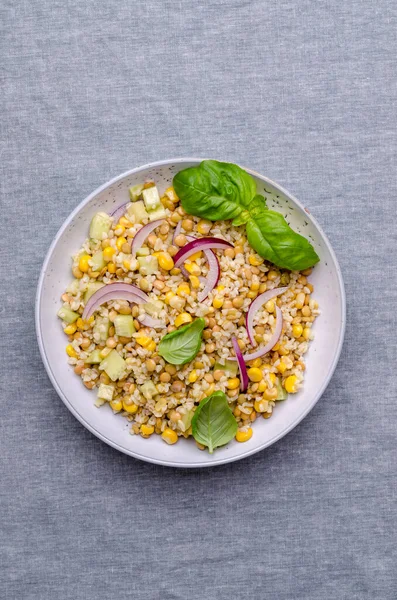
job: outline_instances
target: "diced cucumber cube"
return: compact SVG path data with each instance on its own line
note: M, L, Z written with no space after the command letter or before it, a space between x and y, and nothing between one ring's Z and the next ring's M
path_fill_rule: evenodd
M184 414L182 415L181 419L185 428L184 431L186 431L190 426L194 415L194 411L193 410L189 410Z
M287 399L288 395L288 394L284 387L283 387L279 378L277 378L277 381L276 386L278 394L275 400L276 401L283 401Z
M89 234L90 238L97 240L103 240L103 234L108 234L109 231L112 224L112 218L104 212L99 212L94 215L91 221Z
M93 329L94 337L97 333L99 336L99 342L105 342L108 338L110 323L108 317L97 316L94 325Z
M105 285L106 284L104 284L100 282L93 282L88 284L87 289L84 295L84 302L86 305L88 301L92 295Z
M139 184L129 188L129 192L130 200L133 202L137 201L140 196L141 196L143 188L143 184Z
M84 362L88 364L98 364L102 361L102 357L100 355L100 351L99 349L95 349L85 360Z
M98 393L97 395L98 397L107 401L111 401L113 397L114 391L114 386L112 385L108 385L101 383L99 387Z
M145 398L147 400L151 400L154 396L158 394L158 392L155 386L151 380L148 380L139 388L142 394Z
M160 205L161 207L161 202L158 190L156 186L154 186L149 188L143 189L142 193L142 197L147 211L151 211L156 210Z
M115 331L116 335L124 337L131 338L135 331L134 322L132 315L117 315L114 319L114 323Z
M164 207L162 204L154 210L148 210L148 212L149 220L152 221L165 218L167 215Z
M163 302L159 300L154 300L143 304L143 307L146 313L152 316L153 316L157 317L161 311L162 309L163 311L164 306Z
M231 361L226 359L224 363L224 364L217 362L214 364L213 370L220 370L224 371L227 376L234 376L238 373L238 368L237 361Z
M92 267L91 267L93 271L100 271L105 267L106 263L104 259L103 251L97 251L92 257L91 259Z
M57 314L58 317L69 324L71 324L75 322L80 316L81 315L77 313L66 307L61 307L63 308L60 308Z
M142 247L136 251L136 256L139 257L145 256L149 256L150 252L149 248L147 247Z
M154 274L158 272L158 261L155 256L149 255L150 256L139 257L137 258L139 265L139 271L142 276L146 276Z
M114 348L102 361L99 366L99 369L105 371L112 381L115 381L119 379L124 375L125 371L125 366L126 364L124 360Z
M127 210L127 216L136 223L142 223L143 221L148 219L148 214L145 208L143 201L136 201L129 206Z

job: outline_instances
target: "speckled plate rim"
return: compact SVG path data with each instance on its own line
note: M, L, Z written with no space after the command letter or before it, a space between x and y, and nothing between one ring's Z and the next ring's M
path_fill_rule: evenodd
M42 360L48 376L58 395L69 410L81 424L97 437L107 444L125 454L149 463L178 468L192 468L213 467L243 459L260 451L270 446L286 435L302 421L313 408L325 391L330 381L338 363L344 340L346 325L346 296L343 278L339 263L331 245L326 235L317 221L296 197L277 183L251 169L243 167L247 172L277 189L305 212L307 217L317 229L323 240L334 262L340 290L341 312L342 314L340 332L336 351L327 375L311 403L294 421L261 445L253 449L246 451L242 450L238 456L215 460L211 463L205 462L193 464L154 459L119 445L102 434L75 410L60 388L52 370L44 348L40 322L40 306L41 296L45 274L54 249L63 233L80 210L96 196L118 181L143 170L175 164L190 162L201 162L204 158L185 157L152 162L127 171L115 177L97 188L80 203L63 223L50 246L43 263L38 281L35 302L35 324L37 341Z

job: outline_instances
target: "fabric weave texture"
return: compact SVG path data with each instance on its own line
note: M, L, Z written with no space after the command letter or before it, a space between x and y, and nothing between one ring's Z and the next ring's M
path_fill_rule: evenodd
M0 425L0 595L3 600L105 600L140 599L393 600L397 597L396 506L396 280L396 3L391 0L335 0L229 0L183 1L3 0L0 8L2 73L0 261L3 279L0 291L1 334L0 391L2 410ZM142 463L112 450L83 428L60 401L45 374L34 335L34 301L38 275L47 249L64 219L89 192L119 173L147 162L179 156L202 156L244 164L279 182L306 204L324 228L338 256L345 279L348 310L346 338L340 362L326 393L308 417L290 434L270 448L239 463L202 471L175 470Z

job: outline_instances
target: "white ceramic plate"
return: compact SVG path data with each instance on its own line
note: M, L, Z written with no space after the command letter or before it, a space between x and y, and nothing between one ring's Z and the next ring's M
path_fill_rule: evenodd
M176 445L168 446L156 435L147 440L130 434L127 420L112 413L109 405L99 409L94 406L95 393L86 389L68 364L65 352L65 337L56 314L60 306L60 297L71 278L71 255L77 251L86 237L91 217L99 210L109 211L128 200L128 188L151 177L162 191L171 184L174 174L180 170L199 163L203 159L183 158L153 163L132 170L119 176L97 189L76 208L59 230L48 252L41 271L36 298L36 328L39 347L46 370L57 392L67 407L84 426L106 443L127 454L149 462L177 467L202 467L218 465L240 459L264 449L291 431L310 411L323 393L336 367L343 341L345 326L345 295L342 277L337 260L328 240L313 217L291 194L267 178L247 169L256 179L259 192L267 197L268 205L284 214L294 229L311 240L320 258L311 278L315 291L314 297L320 303L321 314L314 326L315 337L306 356L304 389L284 402L277 404L271 420L258 419L253 426L254 434L248 442L241 444L234 441L210 454L197 448L193 440L180 439Z

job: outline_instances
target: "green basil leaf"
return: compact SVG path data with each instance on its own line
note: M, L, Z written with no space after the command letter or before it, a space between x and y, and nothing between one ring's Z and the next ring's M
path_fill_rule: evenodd
M198 166L185 169L176 174L173 180L175 190L186 212L213 221L237 218L249 204L256 194L256 184L253 178L237 165L209 160L203 162Z
M199 352L202 340L202 333L205 326L205 322L203 318L199 318L194 321L164 336L160 342L158 348L159 354L169 363L176 365L180 365L185 364L193 359Z
M249 208L251 219L247 222L246 229L248 242L260 256L280 267L292 270L303 270L312 266L320 259L311 244L304 237L292 230L284 218L280 213L270 210L265 210L265 202L264 198L260 196L256 196L251 203Z
M209 452L212 454L215 448L225 445L236 435L238 428L236 420L228 403L226 395L221 391L216 391L213 394L201 401L194 414L192 421L192 434L196 441L208 447Z

